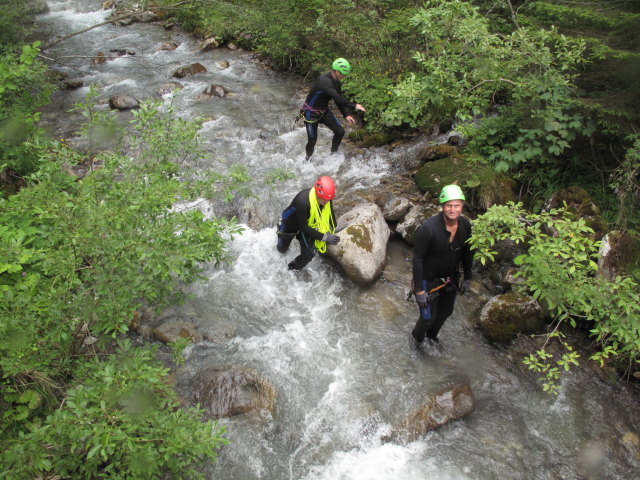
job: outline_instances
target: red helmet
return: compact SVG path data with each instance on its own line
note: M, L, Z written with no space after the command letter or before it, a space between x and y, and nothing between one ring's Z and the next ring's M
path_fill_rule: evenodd
M322 199L327 200L332 200L335 195L335 186L334 182L332 178L328 176L322 176L316 181L314 186L317 196Z

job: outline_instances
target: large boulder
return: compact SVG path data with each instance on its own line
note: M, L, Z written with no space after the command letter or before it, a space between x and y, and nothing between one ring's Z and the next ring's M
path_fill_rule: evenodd
M386 258L386 247L390 234L390 230L385 221L381 210L377 205L370 203L357 206L338 218L337 227L346 226L339 234L340 242L335 245L330 245L327 251L327 255L341 265L347 277L359 284L370 284L378 278L383 270Z
M412 413L401 423L393 427L390 436L384 439L414 441L429 432L449 422L462 418L475 410L475 398L469 384L461 383L441 391L431 398L427 399L426 403Z
M608 280L612 280L619 276L629 275L635 269L640 268L640 236L628 232L613 231L604 236L602 241L599 253L598 266L598 270L601 276Z
M275 409L275 389L271 383L254 371L246 369L209 367L200 371L189 381L188 401L193 405L198 404L204 409L206 419L216 419L254 412L266 411L273 413Z
M575 186L571 186L555 192L551 196L545 204L543 208L545 212L562 207L566 204L567 210L579 218L583 218L587 226L594 230L593 240L600 240L608 231L608 224L586 190Z
M478 326L486 339L498 343L508 343L521 333L525 334L540 333L545 329L545 314L539 303L533 298L514 292L504 293L490 299L481 311Z
M395 222L403 218L413 204L405 197L395 195L389 192L384 192L378 195L377 195L375 200L377 205L381 208L385 220Z

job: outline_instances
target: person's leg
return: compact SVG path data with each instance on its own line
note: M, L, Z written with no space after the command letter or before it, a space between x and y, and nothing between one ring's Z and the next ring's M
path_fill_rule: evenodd
M434 319L428 320L423 319L421 314L416 323L412 332L413 338L419 343L423 342L427 334L433 323Z
M454 307L456 295L456 290L450 292L446 291L442 292L432 304L432 315L435 320L427 332L426 336L430 339L436 341L439 332L448 317L452 314Z
M335 153L338 149L345 134L345 130L340 123L333 113L329 112L323 117L322 121L328 128L332 130L334 135L332 140L331 153Z
M300 232L296 238L297 238L300 244L301 249L301 253L294 260L288 264L288 268L292 270L300 270L310 262L313 258L315 254L315 248L312 240L308 239Z
M318 123L317 121L313 121L313 118L310 111L305 111L305 124L308 140L305 148L307 161L313 154L315 146L317 141Z
M281 223L280 223L277 234L278 238L277 243L277 248L279 252L283 253L287 252L291 243L293 239L296 235L295 233L290 233L285 231L285 226Z

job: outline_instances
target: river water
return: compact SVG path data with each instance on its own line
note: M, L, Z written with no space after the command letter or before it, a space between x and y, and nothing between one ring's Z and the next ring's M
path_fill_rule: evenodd
M200 132L210 157L201 168L221 169L233 163L245 164L252 173L255 198L235 203L234 210L248 228L229 245L235 260L231 265L206 268L207 280L189 288L194 299L167 312L194 323L202 331L226 330L231 338L225 341L197 343L186 350L186 363L175 372L179 385L207 366L239 366L255 370L276 387L276 407L273 415L244 415L220 420L228 429L230 444L222 449L217 463L206 468L207 479L376 480L613 479L640 478L640 418L636 395L629 386L596 375L584 367L564 376L558 397L546 396L509 350L490 346L472 326L476 304L462 296L441 334L443 346L419 353L409 348L408 339L416 317L415 306L406 300L411 250L400 241L390 242L385 275L369 288L356 287L331 264L318 257L300 274L287 271L287 264L297 253L296 242L285 256L276 251L274 227L279 214L297 192L325 173L335 178L339 197L355 190L370 187L408 163L429 139L420 139L391 151L384 148L360 151L346 141L337 155L328 156L330 135L322 126L313 162L304 162L305 129L292 123L305 95L301 80L266 69L248 53L222 49L200 54L197 41L177 30L165 30L161 25L137 24L126 27L104 26L69 39L44 53L66 65L56 67L85 82L84 88L58 92L51 106L44 110L42 123L54 136L73 139L81 115L67 112L75 102L84 101L90 82L99 86L101 101L118 94L150 99L155 88L169 81L175 68L198 61L209 71L180 81L186 87L162 100L174 104L179 116L208 118ZM388 429L431 395L462 380L470 383L477 401L476 412L412 442L383 442ZM44 39L77 31L103 21L109 14L94 0L49 1L50 12L37 17L38 30ZM91 56L113 49L132 50L136 54L91 67ZM277 167L291 171L295 177L271 188L258 180ZM209 84L221 84L233 94L228 97L202 100L197 97ZM161 42L179 43L175 51L158 51ZM229 69L217 68L219 61L229 61Z

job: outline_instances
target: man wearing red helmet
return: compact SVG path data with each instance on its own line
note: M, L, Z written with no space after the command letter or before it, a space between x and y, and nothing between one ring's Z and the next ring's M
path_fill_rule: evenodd
M282 218L278 227L278 237L277 248L282 254L287 251L294 237L298 239L301 249L301 253L293 261L288 264L289 269L300 270L311 261L316 251L325 252L327 243L336 244L340 239L335 233L335 224L332 200L335 196L335 185L333 179L328 176L322 176L315 183L313 187L300 191L294 198L291 203L282 213Z

